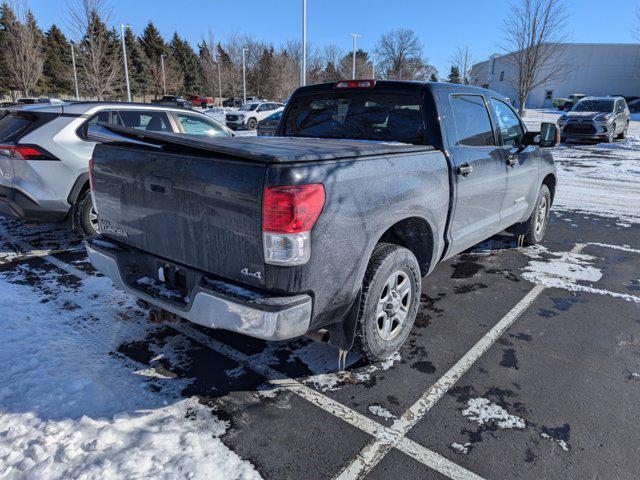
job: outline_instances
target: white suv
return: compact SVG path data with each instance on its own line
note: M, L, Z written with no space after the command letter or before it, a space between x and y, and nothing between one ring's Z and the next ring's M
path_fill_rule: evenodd
M258 122L264 119L274 113L283 109L284 105L280 103L272 102L249 102L237 110L226 115L226 125L233 130L244 129L254 130L257 126Z
M96 144L85 138L86 125L99 122L106 122L131 128L188 135L207 136L234 136L233 132L218 122L202 114L188 110L143 104L92 102L75 102L58 105L32 105L4 110L0 116L0 215L37 222L49 222L70 219L72 226L84 234L92 236L97 234L97 219L93 211L89 189L88 166Z

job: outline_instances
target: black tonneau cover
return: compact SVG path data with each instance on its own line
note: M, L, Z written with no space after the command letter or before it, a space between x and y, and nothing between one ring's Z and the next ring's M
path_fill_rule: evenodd
M146 131L100 123L99 125L119 135L122 142L126 143L125 138L144 142L163 149L173 150L179 146L195 150L263 163L285 163L306 162L322 160L335 160L426 151L433 150L432 146L385 142L295 137L224 137L212 138L188 136L172 133ZM118 138L111 138L117 142Z

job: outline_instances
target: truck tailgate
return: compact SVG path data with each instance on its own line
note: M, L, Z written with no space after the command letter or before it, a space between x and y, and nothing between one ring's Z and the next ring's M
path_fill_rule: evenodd
M266 164L230 159L214 153L204 156L170 153L101 143L95 149L93 161L93 193L102 235L176 263L186 265L220 277L259 287L264 286L264 271L261 224L261 203Z

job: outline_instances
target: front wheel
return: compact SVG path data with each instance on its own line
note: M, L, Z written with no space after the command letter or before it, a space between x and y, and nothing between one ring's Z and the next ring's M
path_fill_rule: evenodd
M524 236L523 240L524 246L530 246L540 243L544 238L547 228L550 214L551 204L551 195L548 187L543 184L540 188L536 204L531 216L527 222L528 229Z
M627 122L625 127L623 131L616 137L619 139L625 139L627 135L629 126L629 122Z
M87 189L81 194L76 203L74 214L74 224L77 230L85 237L95 237L99 235L99 229L97 213L95 211L92 203L91 192Z
M353 350L371 361L383 360L394 354L405 342L414 323L419 306L421 287L420 267L414 254L407 249L394 244L380 243L374 249L364 277Z
M252 118L248 120L247 124L247 128L250 130L255 130L257 126L257 120L253 118Z

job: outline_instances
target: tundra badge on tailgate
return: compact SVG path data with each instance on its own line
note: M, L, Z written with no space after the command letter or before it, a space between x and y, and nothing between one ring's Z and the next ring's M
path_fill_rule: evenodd
M103 220L101 221L100 222L100 229L102 233L109 233L117 236L124 237L128 237L128 233L123 229L116 227L112 226L109 222Z

